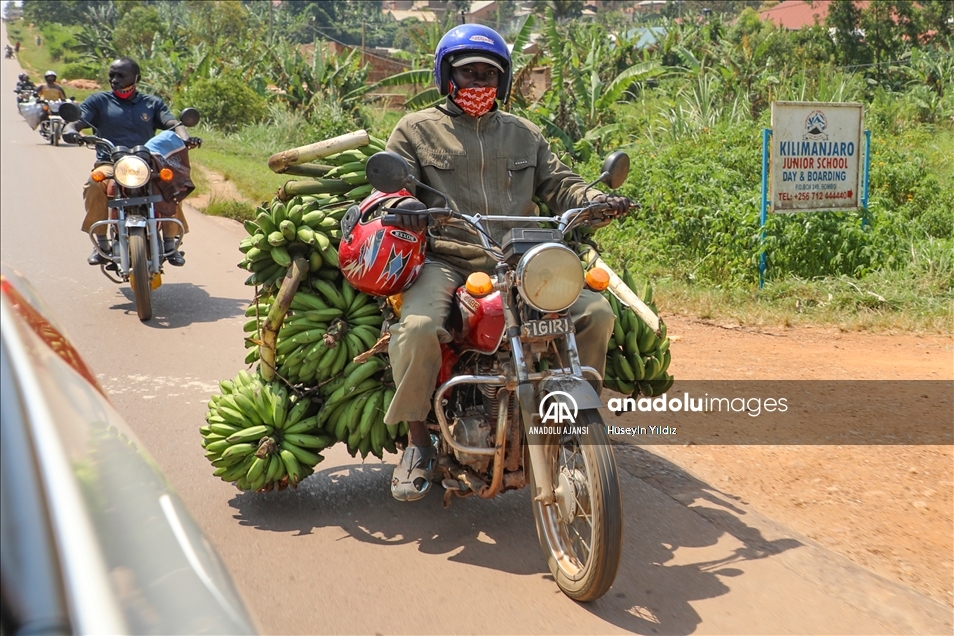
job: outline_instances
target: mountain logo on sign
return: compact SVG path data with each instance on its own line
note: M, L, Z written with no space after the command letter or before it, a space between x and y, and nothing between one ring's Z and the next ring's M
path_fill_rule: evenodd
M807 117L805 121L805 128L806 132L802 139L819 140L827 140L828 136L825 132L827 125L827 119L824 113L819 110L813 110Z

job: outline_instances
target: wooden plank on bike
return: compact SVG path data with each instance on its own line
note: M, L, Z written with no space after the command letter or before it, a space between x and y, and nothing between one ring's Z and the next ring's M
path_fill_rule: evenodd
M591 246L583 255L588 267L596 266L608 272L610 278L609 289L619 301L629 307L658 335L659 331L659 318L622 280L603 260Z
M364 130L359 130L350 133L304 146L285 150L272 155L268 161L268 167L276 173L281 174L285 172L289 166L301 164L338 153L358 148L367 145L370 141L369 134Z

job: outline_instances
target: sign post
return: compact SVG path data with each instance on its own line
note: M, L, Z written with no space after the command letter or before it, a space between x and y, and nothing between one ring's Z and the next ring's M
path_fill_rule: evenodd
M870 131L863 131L863 105L859 103L772 102L772 128L763 130L763 164L761 209L762 237L764 241L768 207L775 213L794 213L814 211L853 211L867 208L868 168L870 157ZM767 252L762 251L759 272L759 288L763 285ZM862 153L867 159L861 164ZM766 191L770 182L771 192Z

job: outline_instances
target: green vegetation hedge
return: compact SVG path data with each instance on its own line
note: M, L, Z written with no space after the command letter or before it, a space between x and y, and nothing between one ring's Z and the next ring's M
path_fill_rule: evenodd
M232 131L261 120L267 112L265 99L239 80L231 78L214 78L196 81L183 95L183 105L197 108L202 115L203 121L214 127L228 131Z

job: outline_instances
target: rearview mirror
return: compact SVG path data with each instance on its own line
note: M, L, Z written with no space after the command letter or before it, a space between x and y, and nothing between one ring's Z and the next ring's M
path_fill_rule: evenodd
M624 183L630 168L630 160L627 154L621 151L616 151L607 157L602 167L602 173L600 181L608 186L612 189L617 189Z
M182 124L188 127L192 127L198 124L200 120L200 114L197 109L189 107L183 110L180 115L179 119Z
M66 102L60 105L58 113L63 120L71 123L79 120L81 116L81 108L73 102Z
M410 177L410 169L404 158L391 151L384 151L374 154L366 163L366 175L368 180L374 188L382 192L389 193L398 191L406 186Z

